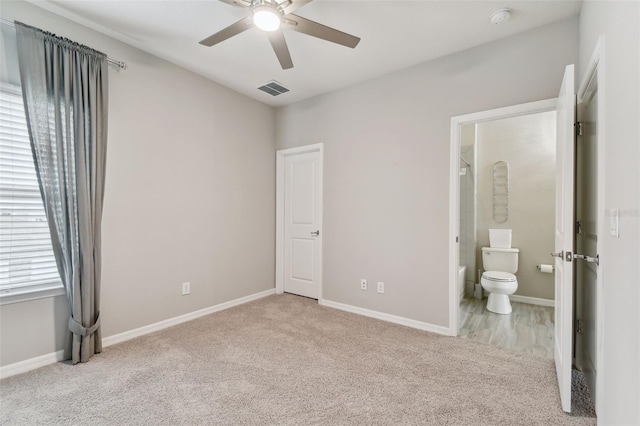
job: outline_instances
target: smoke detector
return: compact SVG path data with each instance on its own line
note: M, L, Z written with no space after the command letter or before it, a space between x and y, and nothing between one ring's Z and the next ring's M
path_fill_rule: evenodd
M503 8L495 11L490 15L490 20L492 24L496 24L496 25L504 22L510 19L511 17L511 10L507 8Z

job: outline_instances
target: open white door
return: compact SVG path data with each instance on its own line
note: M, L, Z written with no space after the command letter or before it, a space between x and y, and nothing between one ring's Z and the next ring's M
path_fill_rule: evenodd
M566 67L557 106L556 189L555 253L551 253L555 258L555 308L554 355L562 406L565 412L571 412L571 383L573 328L573 267L572 260L574 245L574 150L575 98L574 79L574 64Z

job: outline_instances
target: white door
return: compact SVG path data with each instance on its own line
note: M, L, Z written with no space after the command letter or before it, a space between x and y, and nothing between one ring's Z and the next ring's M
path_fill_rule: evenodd
M321 223L322 205L322 194L321 187L322 170L321 151L314 151L288 155L284 158L283 183L283 208L282 217L284 226L283 233L283 263L282 267L283 281L283 291L316 299L320 298L320 290L322 235Z
M555 308L554 355L562 406L565 412L571 412L571 382L573 327L573 268L572 259L574 243L574 136L575 110L574 64L566 67L557 106L556 195L555 243Z

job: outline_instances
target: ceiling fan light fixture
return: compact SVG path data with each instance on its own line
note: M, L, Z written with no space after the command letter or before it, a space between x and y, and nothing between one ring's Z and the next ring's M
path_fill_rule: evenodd
M279 29L281 24L280 16L274 8L267 6L259 6L254 9L253 17L254 23L259 29L270 32Z

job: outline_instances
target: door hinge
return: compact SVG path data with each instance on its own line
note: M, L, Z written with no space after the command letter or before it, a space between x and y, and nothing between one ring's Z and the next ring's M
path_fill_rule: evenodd
M582 333L583 329L583 324L581 319L577 319L576 322L576 332L578 333Z
M583 123L581 122L577 122L575 123L575 127L576 135L578 136L582 136L583 134Z

